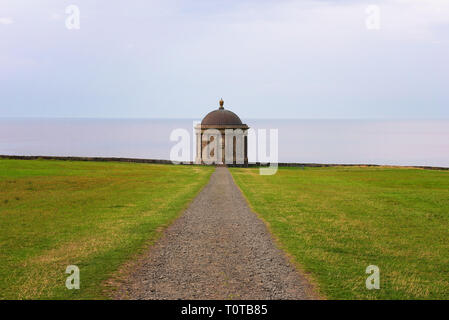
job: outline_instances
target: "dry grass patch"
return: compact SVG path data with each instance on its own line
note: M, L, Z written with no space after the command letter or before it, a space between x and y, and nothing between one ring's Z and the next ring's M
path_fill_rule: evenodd
M213 168L205 167L104 162L80 162L45 160L0 160L0 257L2 261L0 268L0 299L89 299L107 298L106 283L122 265L135 256L148 244L158 237L162 230L172 222L208 181ZM81 270L81 290L67 290L65 286L67 265L77 265Z

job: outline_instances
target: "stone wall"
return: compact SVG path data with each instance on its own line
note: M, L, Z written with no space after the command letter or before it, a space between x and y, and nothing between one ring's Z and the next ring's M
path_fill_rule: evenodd
M121 158L107 157L75 157L53 156L27 156L5 155L0 155L0 159L9 159L32 160L36 160L40 159L49 160L78 161L93 161L106 162L110 161L123 162L142 163L165 164L173 164L171 160L153 159ZM367 164L329 164L307 163L278 163L278 167L335 167L339 166L348 167L403 167L436 170L449 170L449 167L416 166L402 166ZM226 166L230 167L261 167L269 166L269 164L262 164L259 162L255 162L251 163L238 165L236 164ZM180 163L183 165L194 165L194 161Z

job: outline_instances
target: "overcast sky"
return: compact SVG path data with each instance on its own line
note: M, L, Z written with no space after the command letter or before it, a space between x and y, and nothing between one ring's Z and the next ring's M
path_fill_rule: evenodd
M217 105L222 96L226 106L244 118L449 118L449 0L311 1L212 0L170 1L129 0L125 1L61 0L1 0L0 5L0 117L73 117L200 118ZM80 9L80 30L66 28L66 7L72 4ZM367 5L377 5L380 10L380 29L369 29L366 24L373 11L366 12Z

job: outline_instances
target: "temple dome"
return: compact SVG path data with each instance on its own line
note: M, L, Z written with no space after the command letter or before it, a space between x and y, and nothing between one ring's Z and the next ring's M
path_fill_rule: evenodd
M241 120L236 114L231 111L223 109L219 109L211 112L206 115L203 119L201 123L203 125L242 125L242 121Z
M220 101L220 106L218 110L215 110L207 114L203 119L201 123L201 125L242 125L242 121L241 120L236 114L231 111L227 110L224 109L223 105L224 103L222 99Z

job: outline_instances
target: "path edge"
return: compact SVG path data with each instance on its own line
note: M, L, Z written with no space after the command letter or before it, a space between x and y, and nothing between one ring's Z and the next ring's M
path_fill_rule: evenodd
M271 228L271 225L256 211L247 198L244 192L236 182L231 170L228 169L233 181L243 197L251 211L254 215L263 222L269 233L277 249L281 251L286 259L294 268L302 278L306 281L305 286L305 290L307 295L313 300L327 300L326 296L323 294L319 284L311 272L305 272L304 267L301 263L297 262L291 254L287 251L285 247L280 240L274 233Z
M104 288L103 293L105 297L105 300L119 300L118 296L121 296L125 300L133 300L125 295L121 294L119 289L122 284L124 284L131 274L142 262L152 250L155 245L164 237L167 231L175 222L181 218L192 203L210 182L211 176L216 171L216 167L210 174L209 179L183 207L173 219L167 225L160 227L160 230L156 230L155 238L151 240L149 239L143 244L141 250L133 255L126 261L107 279L100 284Z

